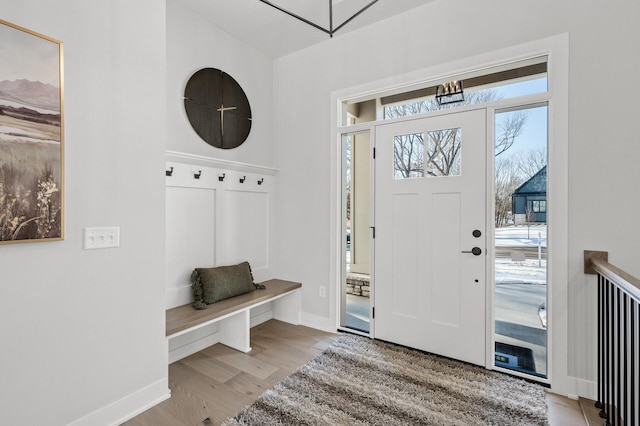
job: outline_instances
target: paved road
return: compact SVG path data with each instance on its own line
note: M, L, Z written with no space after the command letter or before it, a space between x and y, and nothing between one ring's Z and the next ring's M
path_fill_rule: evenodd
M538 314L538 310L541 304L546 303L547 285L519 284L501 284L495 286L495 321L496 341L507 343L532 349L536 370L540 374L546 374L547 340L547 333Z

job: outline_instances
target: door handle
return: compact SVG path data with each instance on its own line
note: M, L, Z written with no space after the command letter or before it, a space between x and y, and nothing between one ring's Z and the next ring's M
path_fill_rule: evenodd
M482 250L478 247L473 247L471 251L463 251L460 253L470 253L476 256L480 256L478 255L482 254Z

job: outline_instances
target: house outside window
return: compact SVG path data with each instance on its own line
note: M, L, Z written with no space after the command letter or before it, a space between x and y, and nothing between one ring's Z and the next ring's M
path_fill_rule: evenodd
M528 223L547 223L547 174L546 172L547 166L544 166L528 180L525 182L512 193L512 209L515 225L520 225Z

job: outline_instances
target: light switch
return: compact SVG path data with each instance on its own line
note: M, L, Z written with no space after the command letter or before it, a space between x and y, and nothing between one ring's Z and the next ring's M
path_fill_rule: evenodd
M90 228L84 228L84 249L93 249L106 248L119 247L120 239L120 227L92 227Z

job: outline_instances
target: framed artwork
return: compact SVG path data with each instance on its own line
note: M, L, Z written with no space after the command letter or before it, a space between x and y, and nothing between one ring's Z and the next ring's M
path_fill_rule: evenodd
M0 244L34 241L55 241L64 239L64 175L63 46L61 42L5 21L0 21Z

